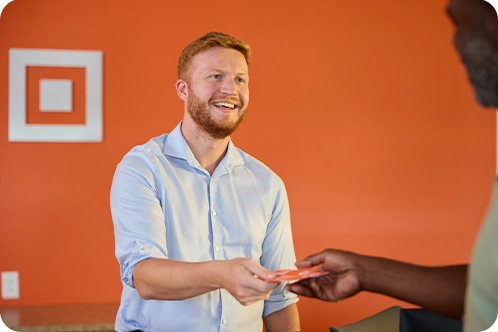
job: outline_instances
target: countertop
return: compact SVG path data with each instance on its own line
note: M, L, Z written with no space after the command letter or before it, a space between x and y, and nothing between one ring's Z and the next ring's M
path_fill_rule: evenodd
M35 306L0 307L0 315L4 324L12 330L20 332L43 332L56 331L60 332L99 331L114 332L114 323L119 303L114 303L110 304L93 304L71 305Z

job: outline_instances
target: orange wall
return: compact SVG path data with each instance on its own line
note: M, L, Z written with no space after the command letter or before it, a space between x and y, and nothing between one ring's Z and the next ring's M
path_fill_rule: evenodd
M102 302L119 302L121 287L114 249L112 222L109 210L109 190L115 166L130 148L171 129L181 120L183 107L174 90L178 54L191 41L207 31L220 30L248 41L253 49L251 72L251 106L247 117L232 139L237 145L263 161L284 179L289 193L296 250L298 259L328 246L397 258L425 265L467 262L477 230L488 204L495 167L495 113L476 106L464 69L452 45L453 28L445 13L446 0L318 1L217 1L45 0L15 0L6 7L0 17L0 271L20 271L20 300L0 300L0 306ZM13 48L81 49L102 50L104 55L104 143L8 143L8 49ZM303 330L325 331L330 325L349 323L399 302L377 295L363 294L338 304L302 299L299 305Z

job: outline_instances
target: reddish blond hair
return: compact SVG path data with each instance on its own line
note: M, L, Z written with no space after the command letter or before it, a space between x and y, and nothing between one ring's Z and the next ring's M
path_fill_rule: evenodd
M188 45L181 53L178 65L178 78L187 81L189 80L189 72L194 56L199 53L214 47L220 47L231 48L240 52L244 57L248 66L249 66L250 51L250 46L243 41L221 32L210 32L200 37Z

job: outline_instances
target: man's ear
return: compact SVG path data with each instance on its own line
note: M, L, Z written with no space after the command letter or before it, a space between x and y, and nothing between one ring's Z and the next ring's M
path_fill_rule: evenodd
M180 99L184 101L187 101L188 99L188 85L184 80L180 79L175 83L177 93Z

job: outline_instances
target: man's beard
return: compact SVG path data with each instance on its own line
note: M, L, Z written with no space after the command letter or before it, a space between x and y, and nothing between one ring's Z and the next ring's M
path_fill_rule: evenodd
M476 33L466 45L462 53L462 59L466 66L469 74L469 78L473 86L475 97L482 106L489 107L498 107L498 50L491 43L491 36L483 29L479 29L479 34Z
M228 115L219 120L216 119L210 114L209 109L210 102L202 102L192 90L190 90L187 103L187 110L194 122L206 133L214 139L224 139L233 133L241 123L247 111L247 108L241 113L235 121L230 120Z

